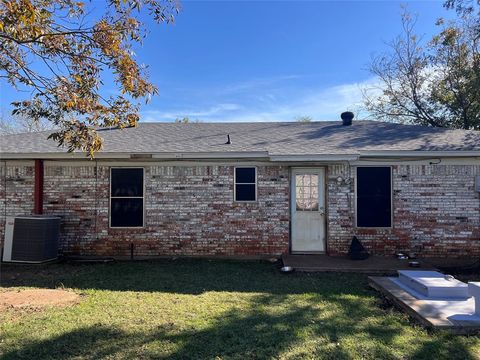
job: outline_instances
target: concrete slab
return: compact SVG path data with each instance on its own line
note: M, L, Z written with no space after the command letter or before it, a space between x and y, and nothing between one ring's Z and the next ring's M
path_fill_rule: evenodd
M467 284L460 281L449 275L446 275L436 271L408 270L398 270L398 280L403 284L428 298L452 298L465 299L469 297Z
M428 299L423 295L411 289L407 290L405 285L398 281L398 278L384 277L369 277L370 286L381 293L398 307L403 310L419 323L427 328L447 330L459 334L471 334L480 332L480 316L475 314L475 307L473 298L462 299L458 300L452 299Z
M476 315L480 315L480 282L469 282L468 285L468 291L469 295L473 297L475 302L475 313Z

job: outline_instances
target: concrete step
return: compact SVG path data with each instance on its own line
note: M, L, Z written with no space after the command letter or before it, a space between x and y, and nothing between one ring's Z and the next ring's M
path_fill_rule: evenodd
M399 270L398 273L400 282L406 286L429 298L452 298L465 299L469 297L468 289L468 285L448 275L445 275L439 272L435 271L405 270Z

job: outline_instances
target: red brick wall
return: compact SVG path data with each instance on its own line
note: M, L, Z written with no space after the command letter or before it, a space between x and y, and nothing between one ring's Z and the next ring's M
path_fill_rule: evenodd
M402 251L415 253L419 255L436 257L451 256L480 256L480 195L474 190L475 176L480 174L480 165L439 165L396 165L392 166L393 186L393 229L359 229L354 227L355 221L354 167L340 166L330 166L328 170L329 175L327 183L328 225L328 237L327 248L329 253L333 255L345 254L348 250L352 236L357 235L362 242L372 253L390 255ZM351 179L350 183L336 180L340 176Z
M109 197L108 184L103 186L108 189L103 195L99 195L102 190L102 168L97 169L93 163L85 166L58 166L46 164L44 168L44 214L58 215L62 218L60 240L63 252L68 253L83 254L87 251L93 254L92 249L101 244L96 241L100 227L96 224L101 221L103 214L108 214L108 209L101 208L100 196Z
M276 166L258 166L258 203L233 203L233 166L145 166L145 186L146 190L145 205L145 227L141 229L109 229L109 166L59 166L50 164L45 165L44 202L44 213L62 216L62 229L61 240L63 253L108 256L129 256L130 244L134 244L136 256L180 255L222 255L226 256L255 255L277 255L288 251L289 231L289 211L288 168Z
M162 255L221 255L230 256L253 255L277 255L289 250L289 191L288 166L258 166L258 203L233 203L233 166L145 166L146 205L145 229L111 230L108 225L109 197L109 167L92 162L70 166L49 162L45 164L44 213L62 216L62 251L69 254L112 256L128 256L130 243L135 243L135 256ZM355 168L342 165L327 166L327 250L330 255L346 254L352 236L356 234L372 253L389 255L401 251L412 251L424 256L480 256L480 196L474 189L475 174L480 174L480 166L466 165L393 165L394 217L392 229L355 229L354 180ZM9 162L6 170L3 161L0 166L0 241L3 241L4 215L30 214L33 208L33 162L23 163ZM336 181L339 176L353 181Z
M0 250L3 246L5 219L5 215L23 215L33 213L34 203L33 191L34 187L34 165L33 161L27 161L15 162L6 167L4 160L0 164Z

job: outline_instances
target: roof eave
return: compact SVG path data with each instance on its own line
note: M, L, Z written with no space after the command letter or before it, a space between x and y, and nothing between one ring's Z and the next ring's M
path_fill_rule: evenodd
M12 159L17 160L23 159L27 160L40 159L50 159L54 160L58 159L61 160L82 159L86 160L89 159L88 155L85 153L76 152L72 153L65 152L53 153L36 153L0 153L0 160L8 160ZM129 159L131 154L121 153L108 153L100 152L95 154L95 158L102 159Z
M209 160L214 159L269 159L269 154L265 150L260 152L192 152L170 153L162 153L152 154L152 159L173 160L200 160L205 159Z
M215 159L269 159L268 152L190 152L168 153L143 153L99 152L95 154L95 159L139 159L143 160L147 159L170 160L200 160L204 159L208 160ZM37 159L65 160L80 159L89 159L88 154L81 152L75 152L71 153L63 152L57 153L0 153L0 160L15 160L26 159L30 160Z
M374 150L370 151L360 151L360 158L391 158L414 157L424 158L427 157L456 157L454 158L463 157L480 157L480 151L475 151L453 150L443 151L421 150L409 151L399 150L395 150L387 151L383 150L381 151Z
M442 151L425 151L421 150L411 151L381 151L374 150L370 151L361 151L357 153L335 154L300 154L270 155L267 151L253 152L190 152L168 153L134 153L112 152L100 152L95 154L95 159L122 160L128 159L174 160L198 160L247 159L266 160L274 162L317 162L354 161L362 159L384 159L407 158L445 158L450 157L454 158L471 157L480 158L480 151L464 151L460 150ZM31 160L35 159L56 160L88 160L89 158L86 153L75 152L71 153L64 152L54 153L0 153L0 160Z
M350 161L355 161L359 159L359 154L303 154L299 155L296 155L272 155L269 157L270 161L275 162L327 162Z

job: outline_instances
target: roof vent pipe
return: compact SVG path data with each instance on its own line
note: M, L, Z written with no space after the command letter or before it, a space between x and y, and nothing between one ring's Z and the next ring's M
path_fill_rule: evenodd
M341 118L343 122L343 126L350 126L352 125L352 121L354 117L354 113L349 111L341 113Z

